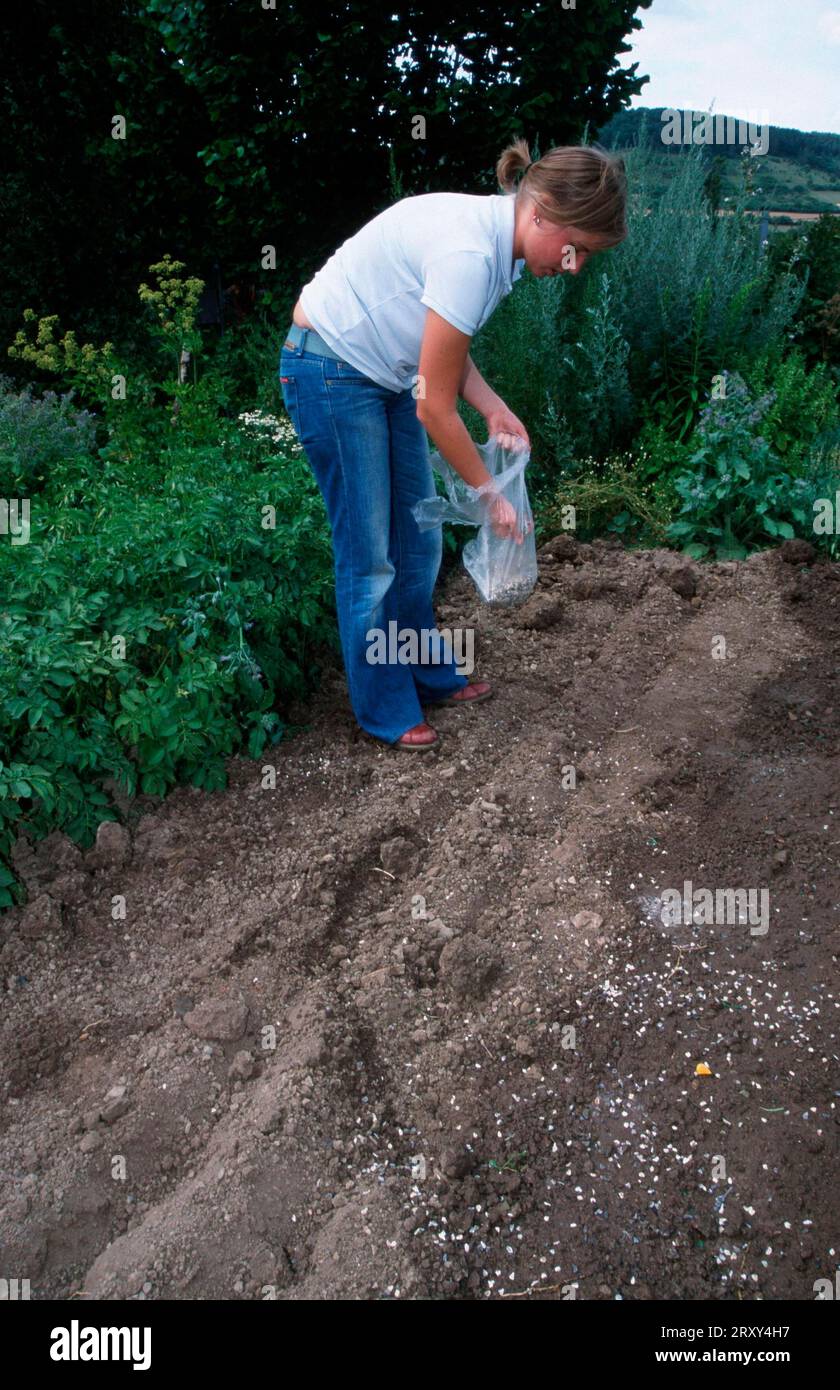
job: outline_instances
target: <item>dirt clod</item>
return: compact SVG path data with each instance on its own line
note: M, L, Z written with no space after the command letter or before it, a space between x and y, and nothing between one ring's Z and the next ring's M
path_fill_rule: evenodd
M125 826L115 821L104 821L98 826L95 845L85 856L85 867L89 869L99 869L118 868L127 863L131 853L131 842L129 833Z
M225 1042L237 1040L243 1036L247 1028L249 1009L244 1003L222 999L215 999L202 1002L184 1016L183 1021L187 1029L198 1038Z
M380 857L382 867L387 871L398 876L404 875L410 872L416 856L414 848L409 840L402 836L397 836L381 844Z
M27 904L20 916L18 929L22 935L31 938L41 937L52 931L60 929L62 922L61 905L48 893L41 893Z
M536 630L541 630L552 627L562 620L565 605L562 597L553 593L533 593L516 611L517 621L521 627Z
M792 538L784 541L780 549L780 553L782 560L789 564L795 565L812 563L816 557L816 551L812 544L800 538Z
M687 599L693 598L696 592L698 579L697 572L693 566L684 563L666 571L664 575L665 582L680 596Z
M500 964L497 952L489 942L473 938L462 938L448 942L441 952L439 965L440 977L457 1000L462 1001L481 998L498 973Z

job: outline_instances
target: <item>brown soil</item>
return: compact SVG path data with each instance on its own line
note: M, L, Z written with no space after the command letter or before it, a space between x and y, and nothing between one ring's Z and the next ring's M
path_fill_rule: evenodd
M16 853L30 902L2 916L2 1275L31 1279L31 1298L280 1299L564 1298L618 1299L814 1299L814 1280L834 1275L840 1248L836 1195L838 1132L838 646L840 567L768 551L745 562L695 569L668 552L634 553L562 539L542 551L539 589L521 610L487 610L460 571L441 588L440 625L476 625L480 676L494 681L492 701L433 712L443 743L423 755L384 747L356 729L338 670L304 713L310 729L258 762L234 758L224 793L181 788L158 804L141 797L85 856L60 835ZM661 893L693 887L769 889L769 932L758 936L748 924L663 925Z

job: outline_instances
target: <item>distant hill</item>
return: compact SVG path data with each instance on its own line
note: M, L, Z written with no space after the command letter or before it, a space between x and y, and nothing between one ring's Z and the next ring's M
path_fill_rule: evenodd
M755 167L755 190L748 205L757 211L765 208L772 212L799 214L840 213L840 135L769 126L768 153L754 156L751 162ZM663 108L638 108L617 113L593 138L606 147L616 149L628 148L641 144L658 154L663 188L667 184L674 166L670 161L684 149L684 145L663 143ZM699 144L711 168L717 156L720 179L720 199L734 195L739 185L739 169L742 147L734 143ZM690 108L682 120L686 135L691 127ZM715 113L719 120L727 119L724 113ZM697 112L693 124L698 125L700 116Z

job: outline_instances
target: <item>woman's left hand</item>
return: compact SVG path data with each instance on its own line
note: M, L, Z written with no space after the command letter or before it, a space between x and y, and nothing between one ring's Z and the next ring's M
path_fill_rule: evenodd
M506 406L502 406L490 412L486 417L489 435L498 437L499 441L503 448L513 449L522 446L523 442L530 448L530 439L523 423Z

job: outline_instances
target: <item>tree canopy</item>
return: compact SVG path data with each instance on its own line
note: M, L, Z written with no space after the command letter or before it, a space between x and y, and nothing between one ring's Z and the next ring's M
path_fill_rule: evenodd
M124 312L134 313L137 273L168 251L206 279L217 261L225 283L249 278L276 307L344 239L396 196L441 189L495 190L494 165L504 144L523 134L535 152L580 140L586 127L601 127L640 90L645 79L620 65L624 36L641 22L633 15L652 1L594 0L570 9L555 0L518 9L466 0L447 18L439 7L365 0L310 4L288 0L79 0L58 9L47 0L30 0L0 19L6 62L0 89L0 115L7 140L0 177L0 202L8 231L1 253L0 315L8 340L25 307L58 313L76 328L113 330ZM276 246L277 270L261 267L261 249ZM114 117L124 117L124 138L114 138Z

